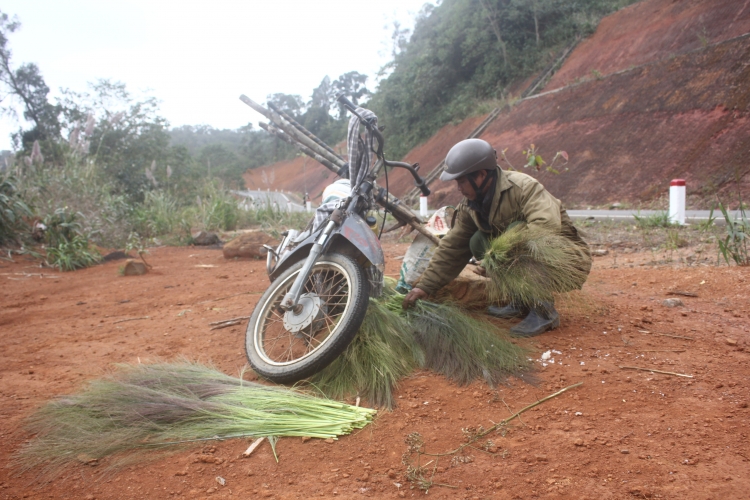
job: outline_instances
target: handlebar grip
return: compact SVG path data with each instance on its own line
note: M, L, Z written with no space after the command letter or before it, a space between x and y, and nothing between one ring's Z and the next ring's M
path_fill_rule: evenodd
M419 187L420 191L422 192L425 197L430 195L432 193L424 181Z
M357 107L342 93L337 96L337 101L346 107L352 112L356 111Z

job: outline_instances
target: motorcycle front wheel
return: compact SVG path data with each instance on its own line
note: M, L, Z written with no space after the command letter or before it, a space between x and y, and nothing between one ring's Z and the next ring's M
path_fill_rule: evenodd
M265 378L278 383L291 383L310 376L324 368L346 349L361 325L367 309L369 296L369 283L361 266L349 256L333 253L322 256L315 264L303 287L298 306L295 310L285 311L279 305L294 282L304 262L298 262L285 271L275 280L261 297L250 318L246 333L246 352L249 363L256 372Z

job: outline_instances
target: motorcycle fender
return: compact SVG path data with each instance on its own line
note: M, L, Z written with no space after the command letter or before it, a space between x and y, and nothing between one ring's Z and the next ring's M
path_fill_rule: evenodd
M382 271L384 267L384 256L380 242L373 232L361 217L355 214L351 214L346 217L342 225L335 229L331 236L331 242L328 248L335 248L338 238L344 238L354 246L373 266ZM293 250L285 253L269 275L270 281L274 281L287 267L307 257L313 244L319 235L315 233L297 244Z
M346 239L374 266L379 269L384 269L384 256L380 242L373 231L360 216L353 214L349 214L342 225L338 228L335 234ZM335 238L331 244L336 245Z
M269 280L272 282L287 268L300 260L305 259L309 253L311 248L315 241L317 235L312 235L296 245L293 249L282 254L281 259L276 264L273 270L269 275Z

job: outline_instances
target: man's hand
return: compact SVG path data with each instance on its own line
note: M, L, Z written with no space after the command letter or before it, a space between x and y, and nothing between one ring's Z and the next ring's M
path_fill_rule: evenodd
M425 291L415 287L406 295L402 303L402 308L406 310L414 305L417 300L427 299L428 295Z
M476 266L471 270L474 272L474 273L480 276L485 277L487 276L486 271L486 269L480 265Z

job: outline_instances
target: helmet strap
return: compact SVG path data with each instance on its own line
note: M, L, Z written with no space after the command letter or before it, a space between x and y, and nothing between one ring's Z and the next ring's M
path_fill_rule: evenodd
M482 201L483 203L485 193L484 192L486 187L490 181L496 177L496 170L485 170L486 174L484 179L480 186L477 186L474 180L474 175L468 175L467 179L472 188L474 189L476 198L475 200L481 207Z

